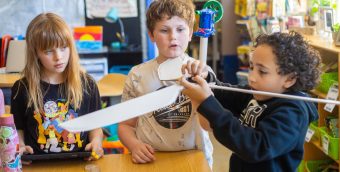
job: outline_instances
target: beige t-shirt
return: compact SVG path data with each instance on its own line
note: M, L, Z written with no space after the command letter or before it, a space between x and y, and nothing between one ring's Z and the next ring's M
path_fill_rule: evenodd
M186 95L181 94L174 103L166 107L138 117L136 128L136 132L137 138L145 143L150 144L155 149L161 151L177 151L195 149L203 150L210 165L212 165L212 156L213 148L207 132L201 128L198 118L198 114L193 108L190 100ZM125 85L122 97L122 101L124 101L161 89L161 88L175 84L175 81L160 81L157 70L158 70L159 65L155 58L153 60L143 63L132 68L128 75ZM187 55L180 57L176 57L182 59L184 64L190 59L192 58Z

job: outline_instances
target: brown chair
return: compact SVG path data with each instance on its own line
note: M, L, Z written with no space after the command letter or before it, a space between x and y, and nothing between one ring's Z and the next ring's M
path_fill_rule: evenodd
M124 86L127 76L123 74L113 73L111 73L104 76L104 77L97 82L98 87L100 94L101 97L108 97L121 96L123 91Z

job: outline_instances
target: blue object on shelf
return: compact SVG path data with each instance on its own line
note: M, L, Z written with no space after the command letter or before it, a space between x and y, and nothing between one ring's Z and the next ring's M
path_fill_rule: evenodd
M236 75L237 70L238 72L239 64L237 55L227 55L223 57L224 73L224 82L227 82L231 84L237 84L238 82Z
M133 66L131 65L120 65L116 66L112 66L109 71L109 73L118 73L127 75Z
M199 26L198 31L194 32L194 35L197 36L207 38L214 34L215 33L214 22L214 16L216 12L210 9L204 9L202 10L197 12L199 15L200 16L199 21Z

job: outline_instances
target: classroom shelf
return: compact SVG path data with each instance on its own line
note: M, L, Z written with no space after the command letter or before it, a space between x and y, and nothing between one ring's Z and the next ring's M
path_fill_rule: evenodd
M314 95L318 96L320 98L325 99L327 95L328 94L326 94L315 89L311 90L310 93L312 93Z
M312 35L304 35L304 38L309 41L309 42L313 47L318 48L329 51L335 53L339 54L340 52L340 47L335 46L332 40L328 40L324 38L318 36Z
M312 46L317 50L318 50L321 56L322 60L322 62L326 64L331 63L336 63L338 68L338 74L340 71L340 47L336 47L331 40L326 39L318 36L312 35L304 35L304 37L310 44ZM304 160L318 159L322 156L324 158L333 159L338 165L339 169L340 167L340 160L335 159L330 156L325 154L320 143L320 140L318 139L305 144L305 153ZM324 111L324 104L319 103L318 106L319 117L318 124L319 127L327 125L325 123L325 121L326 117L330 115L334 115L338 116L338 123L340 123L340 113L339 108L340 106L336 106L333 112L332 113ZM328 94L326 94L315 89L310 91L310 93L318 97L318 98L322 98L325 99L327 95ZM309 145L313 145L314 146L309 146ZM338 79L340 82L339 78ZM339 153L340 155L340 150Z
M321 143L320 145L320 140L317 140L309 142L311 143L321 151L323 151L322 148ZM330 158L339 164L340 164L340 160L337 160L329 156Z

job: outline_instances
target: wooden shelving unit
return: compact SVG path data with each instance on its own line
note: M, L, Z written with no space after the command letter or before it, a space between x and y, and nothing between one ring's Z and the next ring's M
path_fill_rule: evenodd
M336 47L332 42L333 41L329 40L316 36L304 35L305 39L309 41L310 44L320 52L322 59L323 63L328 63L332 61L336 61L338 65L338 73L340 73L340 47ZM305 144L305 149L304 160L313 160L328 159L332 159L337 163L339 168L340 168L340 160L332 158L332 157L325 154L319 140L314 140ZM325 105L326 104L318 104L319 114L318 127L322 127L325 126L325 118L329 115L331 115L331 113L327 112L323 109ZM321 92L317 90L312 90L311 93L319 98L326 98L326 94ZM340 113L339 108L340 106L336 106L332 114L335 115L334 114L338 116L338 125L340 122ZM338 151L339 155L340 153L340 149ZM340 78L338 78L339 80L340 82ZM339 101L339 96L338 99Z
M322 151L322 147L319 141L312 141L311 143L320 150ZM339 164L340 162L340 160L337 160L331 157L331 159L332 159Z
M326 94L319 91L315 89L310 91L310 92L314 95L320 98L324 98L322 99L326 98L327 95Z

